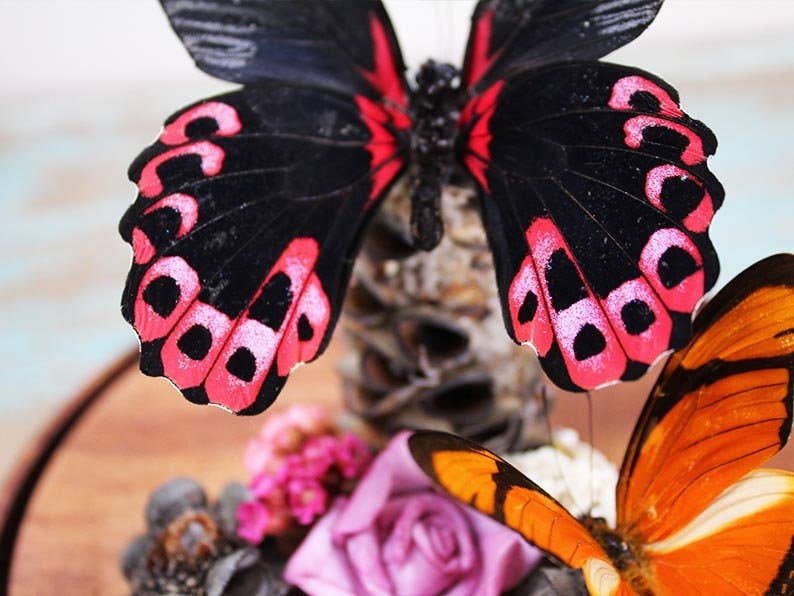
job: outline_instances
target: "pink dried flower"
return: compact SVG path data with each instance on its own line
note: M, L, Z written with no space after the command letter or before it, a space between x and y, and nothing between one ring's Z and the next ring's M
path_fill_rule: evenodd
M288 485L288 495L290 510L292 514L299 523L303 525L308 525L314 521L314 519L325 512L327 507L328 495L326 490L318 481L307 478L293 478Z
M339 440L335 437L330 435L326 435L313 438L306 442L295 464L295 468L290 470L290 476L297 476L321 480L334 464L336 460Z
M241 502L237 509L237 535L254 545L259 544L263 539L267 531L270 524L270 515L266 507L258 500Z
M348 432L343 435L338 441L336 457L336 462L342 473L344 479L352 479L361 476L373 458L365 442L355 434Z
M310 436L323 434L333 431L330 414L325 407L318 405L296 405L291 408L284 414L291 423L305 434Z
M249 484L250 489L261 508L249 507L241 511L240 536L251 542L258 543L264 536L281 533L292 524L308 525L327 511L331 499L352 489L352 482L361 476L372 458L364 442L353 433L338 435L327 410L320 406L302 405L293 407L283 413L271 415L256 438L250 441L245 452L244 461L252 479Z

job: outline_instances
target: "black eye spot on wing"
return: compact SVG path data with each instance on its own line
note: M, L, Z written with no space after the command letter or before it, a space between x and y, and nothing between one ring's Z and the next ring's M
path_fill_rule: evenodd
M207 327L197 324L191 327L181 336L177 342L177 346L181 352L193 360L199 361L204 359L212 346L212 336L210 331Z
M256 372L256 363L254 355L248 348L240 347L232 355L226 363L226 368L228 372L244 382L249 382L253 379Z
M172 277L166 276L161 276L154 279L144 290L142 296L143 300L161 317L166 318L173 312L179 302L181 293L178 283Z
M621 318L627 332L631 335L639 335L647 330L654 323L657 318L647 303L638 299L634 299L624 305L621 310Z
M281 328L285 317L292 303L291 280L284 272L277 272L268 282L255 302L251 305L248 315L251 319L258 321L276 331Z
M670 246L663 254L659 260L657 267L657 271L660 280L665 288L670 289L675 287L688 277L697 272L699 268L694 258L687 252L681 248L676 246Z
M635 110L642 112L655 114L659 112L661 108L661 102L654 94L648 91L640 90L634 92L629 99L629 105Z
M562 311L582 299L587 297L587 291L576 267L563 249L557 249L551 256L547 264L545 274L553 308L558 312Z
M606 340L603 334L593 325L587 322L580 330L574 340L573 346L575 358L579 361L583 361L602 352L606 347Z
M524 324L534 319L538 305L538 299L535 293L530 290L527 293L518 312L518 319L521 324Z
M314 331L308 318L305 314L302 314L299 319L298 324L298 337L300 341L307 341L311 340L314 335Z
M682 220L692 212L700 203L703 199L705 191L693 180L689 178L683 178L676 176L672 176L664 180L661 190L660 199L666 211L673 217L677 219Z

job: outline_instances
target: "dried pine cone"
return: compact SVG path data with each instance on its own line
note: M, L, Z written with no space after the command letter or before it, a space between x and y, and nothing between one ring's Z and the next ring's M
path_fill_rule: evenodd
M462 434L500 452L522 450L543 442L546 435L539 398L539 369L532 351L514 344L505 332L490 255L475 195L471 189L448 187L441 203L446 234L437 248L430 252L416 252L411 244L408 228L409 199L405 188L398 188L386 202L371 227L354 271L354 278L344 311L350 349L340 368L345 380L345 397L348 408L387 436L403 428L434 428Z
M246 489L240 484L228 484L214 506L209 505L202 487L191 479L177 478L165 483L153 492L146 507L147 533L136 538L128 545L122 556L122 570L131 587L131 593L136 596L151 596L165 594L205 596L241 596L273 594L284 595L301 593L280 580L284 561L274 550L268 552L250 547L236 536L236 510L239 503L249 497Z

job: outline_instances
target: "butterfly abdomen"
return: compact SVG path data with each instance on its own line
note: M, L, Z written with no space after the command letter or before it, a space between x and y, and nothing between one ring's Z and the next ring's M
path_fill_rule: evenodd
M654 583L651 567L639 541L623 536L609 527L603 518L594 518L586 517L580 520L602 547L614 566L619 572L624 582L630 586L635 593L641 596L651 596L659 592L653 588Z
M456 144L458 115L463 101L463 93L460 86L460 73L454 66L429 60L420 67L416 77L416 87L411 96L410 106L414 125L411 144L415 162L418 171L412 194L411 232L416 246L424 250L431 250L440 242L443 230L439 207L442 186L447 182L455 161L454 149Z

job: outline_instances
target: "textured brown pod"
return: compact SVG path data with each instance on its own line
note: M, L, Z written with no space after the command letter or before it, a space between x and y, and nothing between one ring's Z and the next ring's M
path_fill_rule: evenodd
M425 362L432 367L449 367L470 359L469 346L469 333L451 318L443 315L436 310L406 310L396 313L393 322L393 332L400 347L405 355L417 362Z
M410 201L404 187L398 186L382 207L370 231L353 273L354 281L342 319L348 338L348 351L340 367L344 381L345 406L384 441L395 432L408 428L434 428L458 433L479 440L497 451L521 450L541 443L547 435L536 388L540 377L536 359L531 350L515 345L505 332L490 253L480 218L478 199L470 188L448 187L441 200L445 235L433 252L410 251L407 245Z

